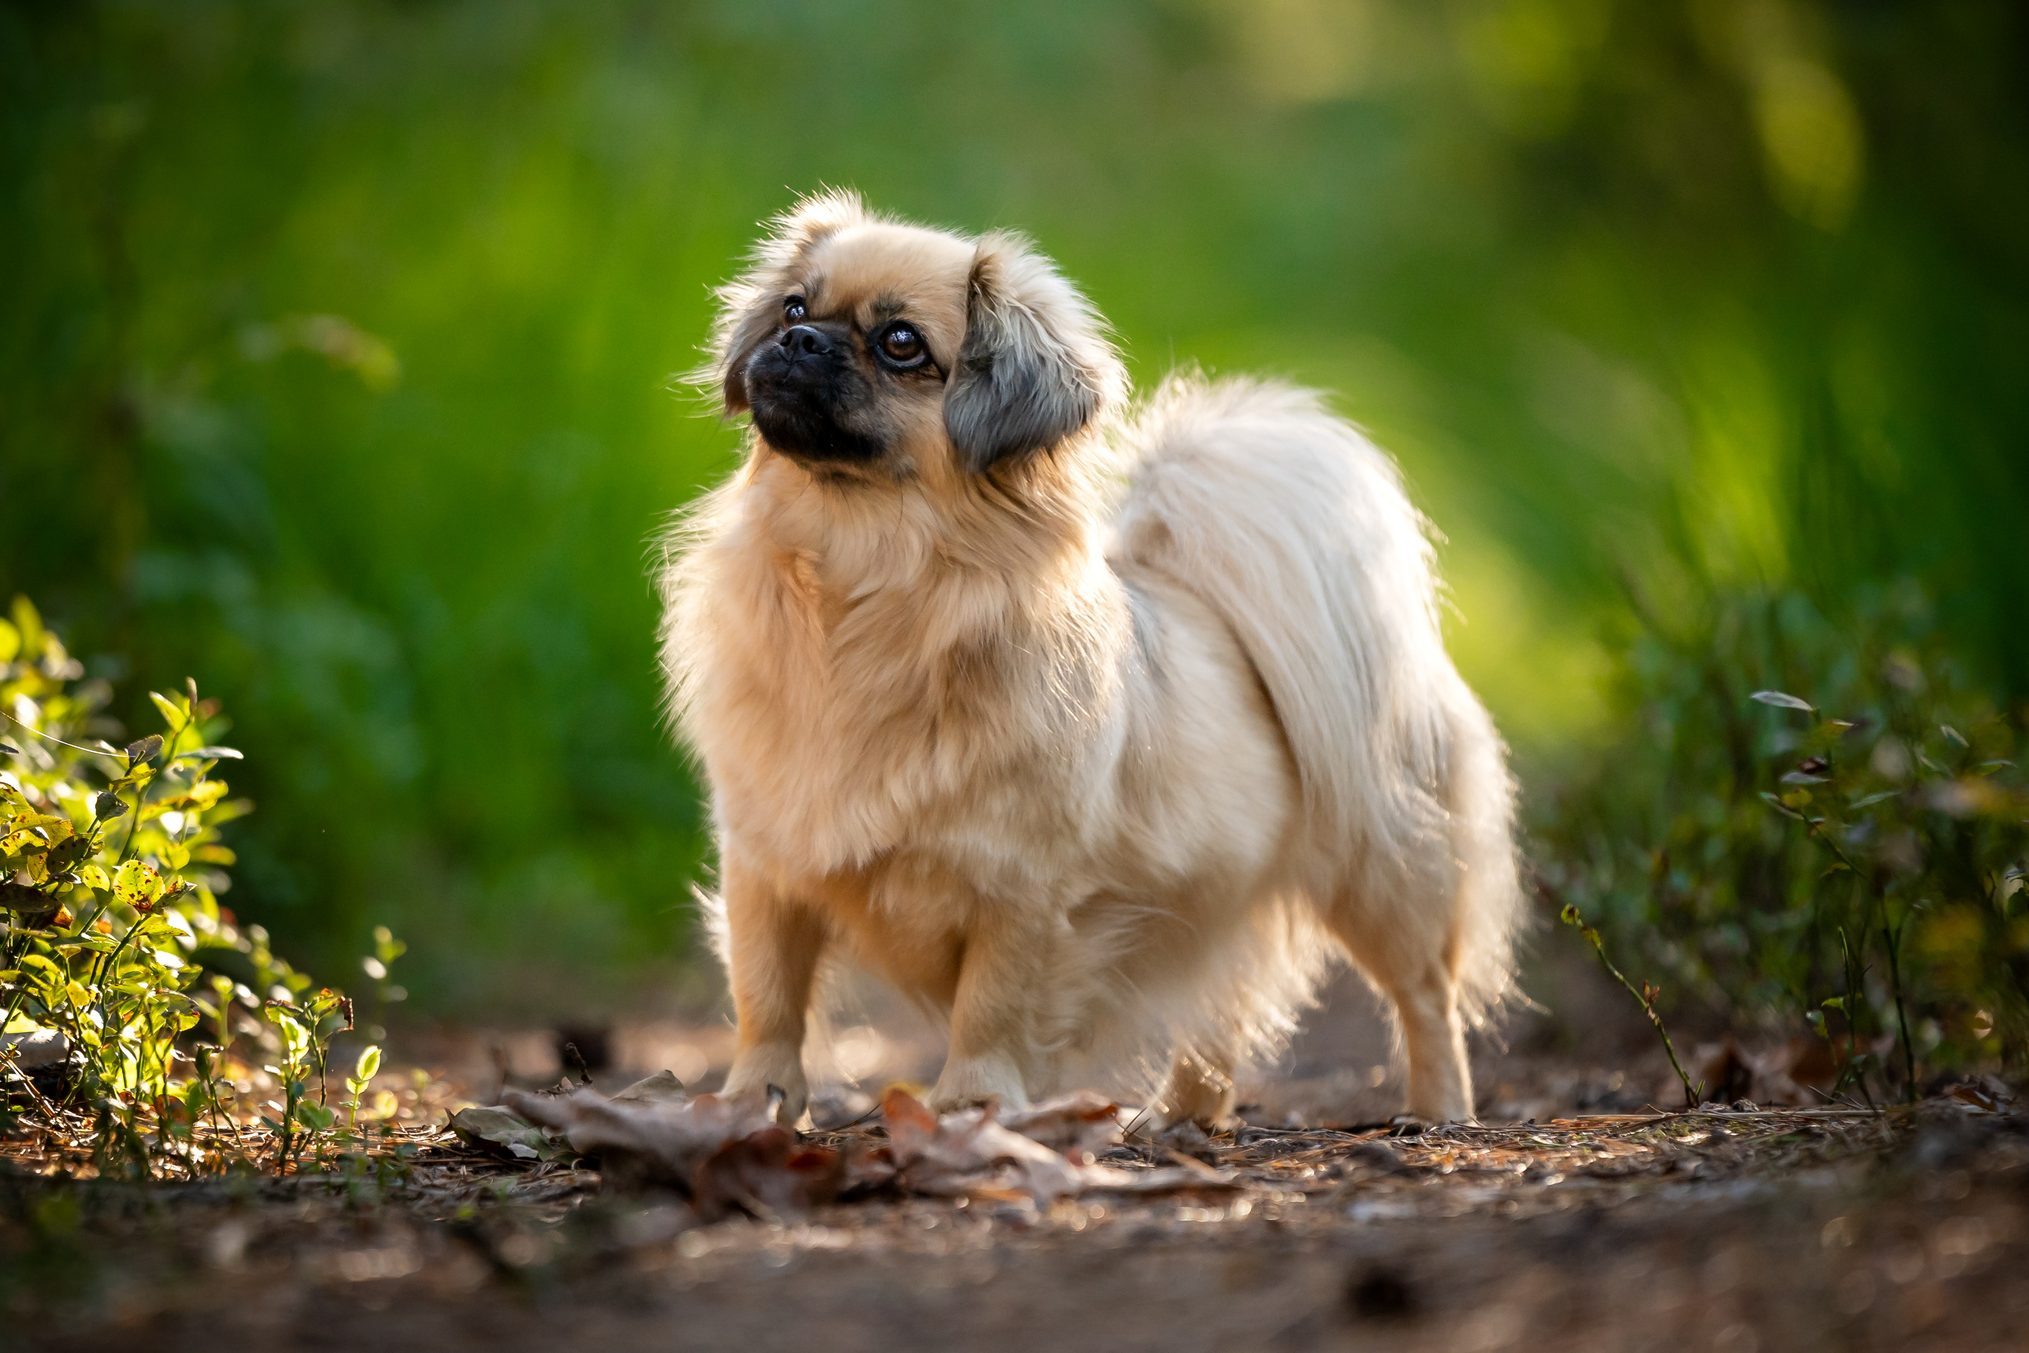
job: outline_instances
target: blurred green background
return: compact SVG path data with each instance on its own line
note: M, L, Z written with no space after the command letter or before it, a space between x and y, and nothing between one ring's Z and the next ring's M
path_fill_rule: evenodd
M1030 230L1109 315L1143 381L1180 362L1279 373L1322 386L1401 457L1420 501L1445 530L1459 657L1515 742L1533 802L1621 731L1613 675L1635 597L1694 632L1714 593L1742 585L1795 589L1833 615L1877 581L1919 579L1981 680L2005 700L2028 695L2029 315L2029 11L2018 5L1609 0L1157 0L965 6L739 0L686 4L160 2L1 6L0 592L27 592L129 704L192 673L232 711L253 799L233 901L321 972L348 973L375 920L410 938L417 998L442 1011L552 1013L654 987L688 953L687 892L706 856L696 787L659 728L646 546L660 519L734 464L739 436L668 382L697 359L709 298L765 216L819 183L856 185L881 207L943 224Z

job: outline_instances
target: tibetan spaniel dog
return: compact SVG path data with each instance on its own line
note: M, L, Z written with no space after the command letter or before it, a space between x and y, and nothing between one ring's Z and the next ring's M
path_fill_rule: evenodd
M852 194L829 191L772 220L740 277L723 288L705 376L712 399L752 422L743 464L678 522L664 544L662 651L673 720L708 778L720 862L719 893L709 902L736 1009L737 1051L726 1092L780 1090L791 1123L807 1103L803 1045L825 970L838 962L870 969L943 1018L950 1044L932 1103L1018 1106L1077 1080L1149 1099L1164 1120L1216 1122L1231 1114L1235 1070L1283 1044L1335 958L1349 958L1394 1008L1407 1072L1407 1111L1423 1120L1465 1120L1474 1111L1464 1036L1509 990L1519 899L1511 782L1497 729L1444 650L1429 535L1390 458L1308 392L1266 382L1174 377L1136 403L1103 323L1085 297L1021 236L948 234L873 214Z

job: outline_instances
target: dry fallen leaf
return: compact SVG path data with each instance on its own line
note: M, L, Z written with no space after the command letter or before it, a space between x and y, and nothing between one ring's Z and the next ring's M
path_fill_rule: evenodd
M1123 1134L1117 1103L1093 1091L1078 1091L1005 1116L1001 1120L1005 1127L1078 1160L1087 1160L1101 1150L1119 1143Z
M1196 1163L1152 1170L1130 1170L1092 1163L1092 1151L1119 1139L1120 1129L1114 1105L1089 1092L1042 1104L1000 1123L991 1108L974 1108L938 1117L907 1092L895 1087L882 1098L882 1113L898 1186L929 1195L1027 1199L1038 1204L1093 1191L1150 1193L1235 1187L1229 1175ZM1026 1134L1031 1131L1068 1146L1068 1154Z
M503 1106L475 1106L451 1112L448 1126L466 1144L494 1153L527 1160L553 1159L565 1152L563 1146L515 1111Z
M881 1101L887 1142L849 1142L841 1149L806 1144L774 1122L776 1105L770 1095L686 1095L677 1079L665 1071L609 1097L587 1086L557 1096L507 1090L505 1107L463 1110L452 1119L461 1136L525 1158L550 1159L565 1149L596 1157L607 1176L671 1184L685 1191L700 1216L709 1219L738 1209L756 1215L794 1214L837 1197L843 1189L891 1188L933 1196L1026 1200L1039 1205L1088 1191L1147 1192L1231 1187L1230 1177L1192 1161L1171 1168L1129 1170L1096 1164L1094 1154L1122 1137L1116 1104L1091 1092L1068 1095L1000 1119L990 1106L938 1116L906 1090L893 1087Z
M648 1104L661 1103L681 1103L691 1098L683 1085L671 1071L664 1070L637 1081L610 1097L615 1102Z
M893 1087L883 1096L882 1115L896 1169L896 1180L907 1190L938 1196L1015 1193L1043 1203L1081 1191L1080 1166L1054 1150L995 1121L991 1107L961 1110L940 1118L907 1091Z
M564 1138L574 1150L598 1158L606 1174L672 1184L686 1192L700 1217L709 1220L736 1210L756 1215L795 1214L837 1196L845 1166L838 1151L800 1145L794 1135L775 1125L775 1100L766 1094L687 1096L674 1076L664 1071L609 1097L587 1087L557 1097L507 1091L509 1108Z
M772 1124L761 1131L729 1141L695 1167L691 1179L691 1199L700 1216L708 1220L738 1209L756 1215L794 1215L836 1198L845 1179L845 1159L838 1150L801 1144L790 1131Z
M503 1094L507 1107L537 1125L563 1135L574 1149L586 1155L624 1157L683 1180L697 1162L728 1142L755 1133L773 1124L773 1108L768 1096L758 1094L729 1097L705 1094L690 1098L649 1089L644 1081L612 1098L585 1087L561 1096L544 1096L511 1089Z
M1978 1112L1989 1113L2003 1112L2011 1106L2013 1097L2005 1083L1992 1076L1982 1076L1961 1081L1945 1089L1945 1095L1959 1106Z

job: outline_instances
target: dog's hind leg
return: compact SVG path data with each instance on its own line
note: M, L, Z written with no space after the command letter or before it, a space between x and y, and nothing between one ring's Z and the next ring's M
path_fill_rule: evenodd
M1407 1112L1414 1117L1433 1122L1471 1120L1473 1113L1473 1094L1460 1005L1452 887L1419 888L1412 884L1378 908L1365 895L1348 891L1323 913L1325 921L1359 967L1396 1009L1408 1080Z
M1387 991L1399 1014L1408 1073L1407 1109L1411 1116L1433 1122L1471 1120L1473 1116L1473 1091L1455 983L1447 968L1428 967L1412 975L1392 974Z

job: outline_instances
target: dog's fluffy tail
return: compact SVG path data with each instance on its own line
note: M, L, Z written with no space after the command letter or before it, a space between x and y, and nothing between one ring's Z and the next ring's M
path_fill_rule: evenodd
M1179 377L1166 382L1122 435L1133 472L1116 520L1113 553L1189 585L1232 626L1260 676L1289 742L1307 810L1299 878L1319 902L1360 894L1400 918L1392 924L1435 934L1457 975L1464 1012L1477 1019L1509 986L1520 899L1512 840L1513 792L1502 745L1485 711L1457 674L1442 644L1431 542L1390 458L1308 392L1274 384Z

